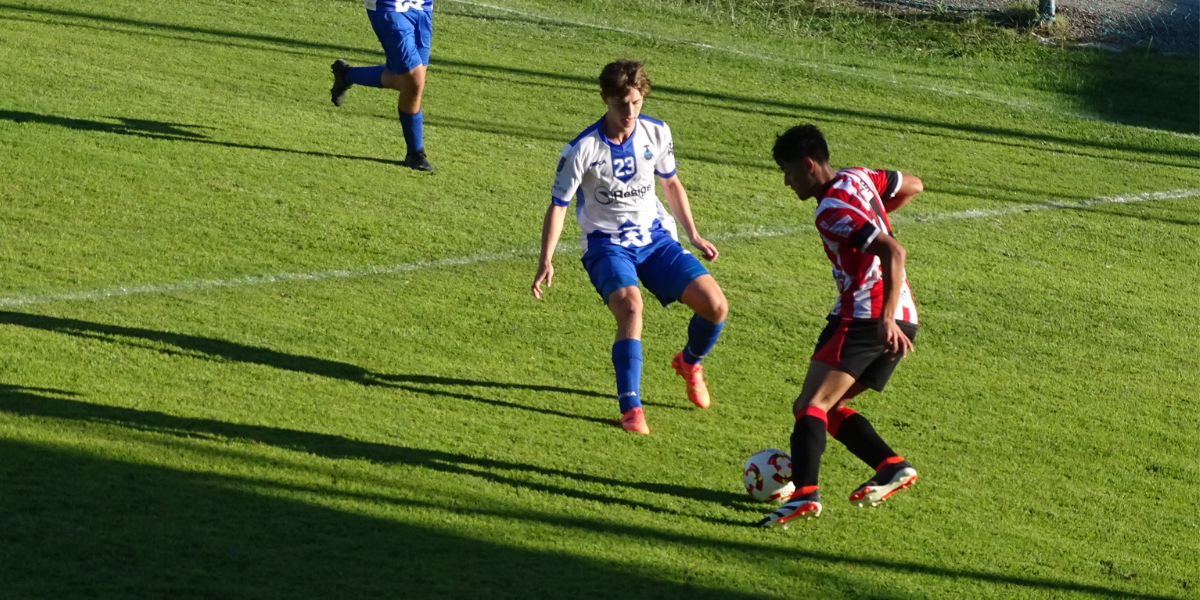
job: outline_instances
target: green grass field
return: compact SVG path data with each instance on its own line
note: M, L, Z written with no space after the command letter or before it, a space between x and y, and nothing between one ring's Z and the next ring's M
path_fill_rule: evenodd
M1198 252L1200 248L1200 79L1195 58L1051 48L987 27L835 16L794 29L730 22L672 1L490 0L500 7L439 0L425 108L432 176L406 171L393 91L352 88L342 109L328 103L330 61L376 64L382 55L356 0L199 0L183 4L0 0L0 261L0 598L180 598L1087 598L1176 599L1200 597ZM916 346L884 394L865 394L856 405L922 471L919 483L876 510L855 509L842 499L870 473L834 441L822 468L823 517L779 532L749 527L766 511L740 490L740 463L758 448L788 446L790 407L835 291L810 213L785 187L769 156L775 134L804 121L825 129L836 164L896 168L922 177L928 190L895 217L922 323ZM723 253L710 267L732 303L726 334L705 362L714 408L693 410L668 362L684 341L687 309L647 307L643 391L653 436L634 436L617 429L610 360L613 321L589 285L569 222L549 297L538 303L528 293L554 162L562 145L603 113L594 81L602 65L618 56L645 59L654 85L643 112L669 122L699 228Z

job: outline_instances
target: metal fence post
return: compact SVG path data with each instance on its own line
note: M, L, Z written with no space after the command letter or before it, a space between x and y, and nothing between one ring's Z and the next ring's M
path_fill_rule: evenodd
M1055 0L1039 0L1039 18L1041 22L1046 23L1055 22Z

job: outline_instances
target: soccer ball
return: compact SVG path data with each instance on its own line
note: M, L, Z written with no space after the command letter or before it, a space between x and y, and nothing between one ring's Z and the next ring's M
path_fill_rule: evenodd
M766 502L775 502L790 496L796 488L791 481L792 469L791 456L777 449L769 448L758 451L746 460L743 472L743 481L749 495L757 501Z

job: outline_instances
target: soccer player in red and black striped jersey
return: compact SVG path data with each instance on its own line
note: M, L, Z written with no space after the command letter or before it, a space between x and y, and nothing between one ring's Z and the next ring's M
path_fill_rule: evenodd
M758 523L760 527L782 526L793 519L818 517L822 509L818 487L818 469L826 444L826 431L877 473L849 496L851 504L871 507L916 481L917 471L883 440L867 419L846 404L867 388L882 391L898 361L911 350L917 327L917 314L905 273L905 252L891 230L888 214L905 205L924 188L920 179L904 173L855 167L836 170L829 164L829 151L822 133L813 125L795 126L776 139L773 157L785 175L785 183L802 200L818 198L815 220L838 287L838 298L819 337L800 394L792 407L796 420L791 440L794 492L787 502Z

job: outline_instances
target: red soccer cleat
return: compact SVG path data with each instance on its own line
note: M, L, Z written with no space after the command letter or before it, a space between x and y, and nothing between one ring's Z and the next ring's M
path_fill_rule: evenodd
M641 407L634 407L624 412L619 421L620 425L624 430L646 435L651 433L646 422L644 412Z
M682 351L673 358L671 365L677 374L683 377L686 383L686 390L688 398L693 404L702 409L707 409L711 405L710 396L703 375L701 364L690 365L683 361Z

